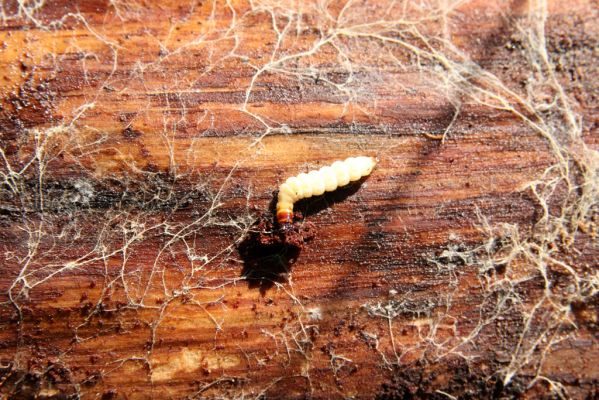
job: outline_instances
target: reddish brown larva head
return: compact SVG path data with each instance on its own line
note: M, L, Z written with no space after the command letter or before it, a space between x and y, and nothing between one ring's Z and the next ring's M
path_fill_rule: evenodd
M292 213L288 211L278 211L277 214L277 220L280 225L293 223L292 222Z

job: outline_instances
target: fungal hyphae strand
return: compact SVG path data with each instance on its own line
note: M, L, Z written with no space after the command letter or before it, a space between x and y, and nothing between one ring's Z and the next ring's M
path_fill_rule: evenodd
M308 173L302 173L294 177L289 178L279 187L278 199L276 210L277 221L282 228L288 226L292 223L293 215L293 204L299 200L313 196L321 195L325 192L333 191L337 189L370 174L376 164L376 160L372 157L360 156L358 157L350 157L343 161L336 161L332 165L323 167L318 170L314 170Z

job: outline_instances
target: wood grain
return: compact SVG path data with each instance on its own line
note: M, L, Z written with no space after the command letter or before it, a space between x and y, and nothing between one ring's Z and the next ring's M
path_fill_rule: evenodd
M0 397L5 398L554 398L594 398L599 386L597 238L598 144L597 8L593 1L433 2L341 1L319 2L237 1L189 2L81 1L21 2L8 0L1 3L0 60L0 179ZM285 178L355 155L377 156L380 161L370 177L347 188L302 202L297 206L316 235L290 260L286 247L266 247L249 256L239 250L259 218L270 218L276 188ZM257 267L263 280L245 279Z

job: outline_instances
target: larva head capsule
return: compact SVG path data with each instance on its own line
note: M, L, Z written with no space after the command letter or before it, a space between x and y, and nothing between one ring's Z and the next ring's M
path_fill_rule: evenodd
M278 211L277 212L277 221L279 225L283 226L287 224L291 224L293 219L293 216L291 211L287 210L280 210Z

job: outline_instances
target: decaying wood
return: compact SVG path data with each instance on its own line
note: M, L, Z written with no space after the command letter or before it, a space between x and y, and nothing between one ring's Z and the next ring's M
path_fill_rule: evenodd
M347 398L499 398L526 397L591 398L597 395L599 375L597 237L598 10L593 1L382 1L155 1L5 1L1 2L0 209L0 391L2 398ZM354 155L376 156L381 161L367 180L300 203L296 229L303 234L295 247L277 243L272 211L276 187L287 177Z

